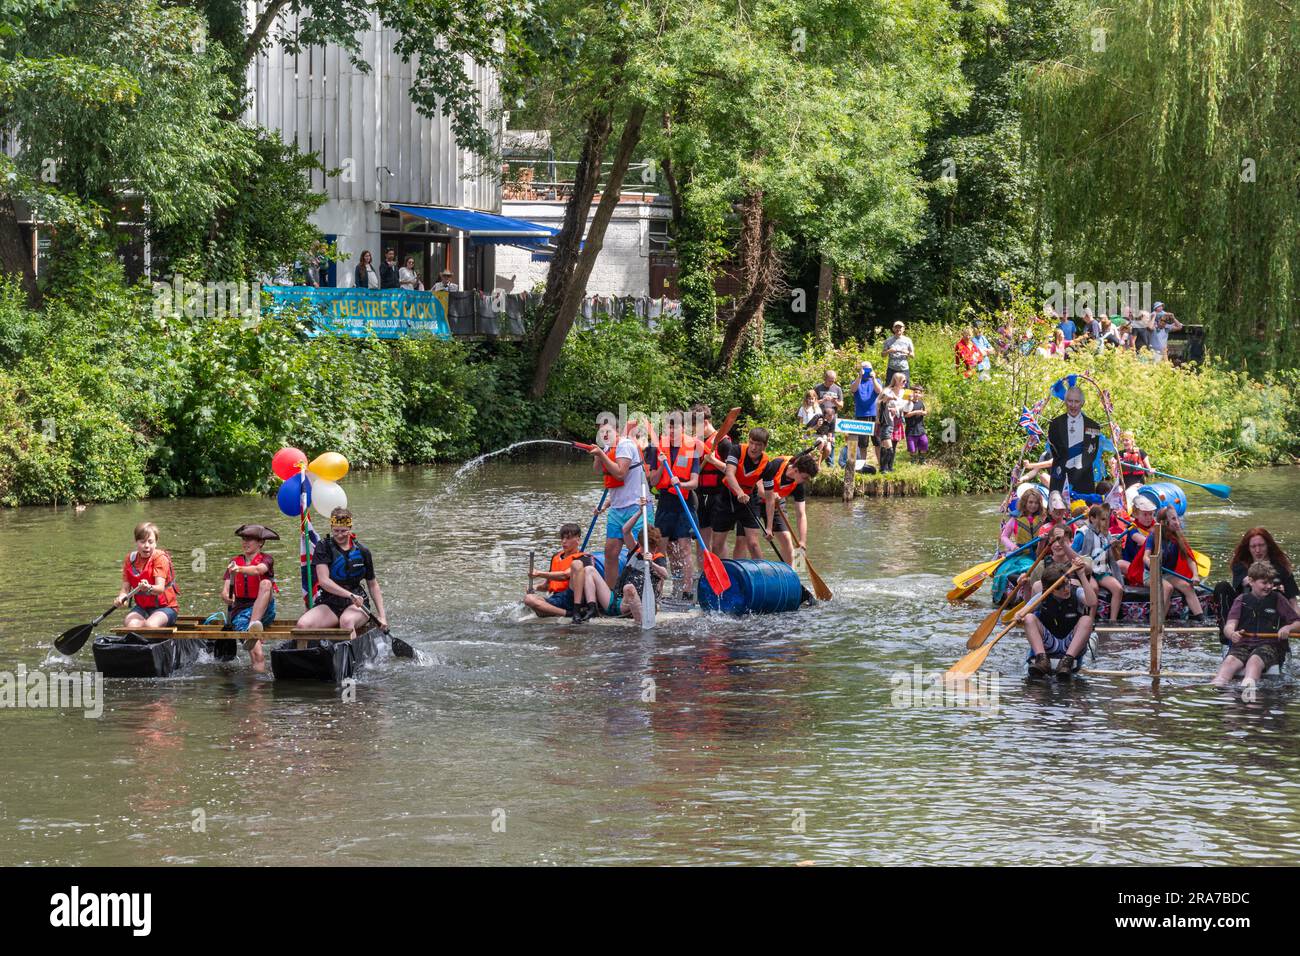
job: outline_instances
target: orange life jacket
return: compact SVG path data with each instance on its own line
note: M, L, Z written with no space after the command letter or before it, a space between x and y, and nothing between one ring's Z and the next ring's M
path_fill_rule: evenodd
M263 577L270 581L274 591L278 592L278 586L275 582L273 571L264 576L250 574L232 573L232 595L239 600L255 600ZM252 559L247 559L242 553L233 559L236 565L242 567L249 567L264 563L269 563L262 553L258 552Z
M550 572L568 572L574 560L586 556L586 552L579 550L567 556L562 552L558 552L552 556L550 564ZM569 587L568 580L550 580L547 585L547 590L556 593L566 591Z
M790 457L785 457L776 459L780 463L773 482L773 488L777 495L782 498L788 497L798 486L800 482L790 482L783 485L783 477L787 468L794 459Z
M692 475L693 463L700 454L697 441L692 437L681 435L677 456L670 461L671 447L667 436L660 437L656 445L659 455L659 467L663 470L656 485L657 489L667 489L671 485L669 471L681 482L689 481Z
M143 582L149 585L154 585L156 576L155 567L159 555L166 562L168 575L164 592L160 594L136 594L133 600L141 608L178 607L177 596L179 592L175 586L174 569L168 552L158 549L150 559L142 564L137 565L138 551L133 551L126 557L123 567L123 574L129 590Z
M703 490L715 489L721 485L722 477L722 471L706 461L702 461L698 487ZM714 453L718 442L722 437L721 433L716 430L708 438L697 441L702 446L700 454L702 459L705 455Z
M748 464L748 443L744 443L739 446L739 455L735 475L736 479L742 490L748 493L753 489L760 479L763 472L769 463L769 459L765 452L761 456L757 466L751 471L745 471Z

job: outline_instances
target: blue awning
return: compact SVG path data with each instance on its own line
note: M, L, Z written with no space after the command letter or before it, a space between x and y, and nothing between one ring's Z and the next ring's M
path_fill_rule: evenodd
M530 249L546 248L558 233L558 229L520 219L476 211L389 203L389 208L466 232L471 243L478 245L512 245Z

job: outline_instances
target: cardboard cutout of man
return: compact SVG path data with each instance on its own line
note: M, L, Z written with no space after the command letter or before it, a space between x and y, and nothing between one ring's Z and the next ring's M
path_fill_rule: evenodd
M1052 420L1046 432L1053 462L1050 472L1050 491L1064 491L1067 479L1073 494L1095 494L1094 465L1100 452L1101 428L1099 423L1082 414L1084 395L1083 390L1076 386L1067 391L1065 401L1067 411Z

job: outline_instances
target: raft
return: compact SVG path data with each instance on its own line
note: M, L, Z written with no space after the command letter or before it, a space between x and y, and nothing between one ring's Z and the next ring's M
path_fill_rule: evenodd
M1145 587L1137 588L1126 586L1121 605L1119 620L1126 623L1149 624L1151 608L1149 589ZM1217 596L1205 586L1197 584L1196 593L1207 616L1215 625L1222 627L1226 609L1220 609ZM1166 617L1167 623L1176 624L1188 610L1182 595L1175 590L1170 599ZM1103 589L1099 593L1097 624L1109 623L1110 594Z
M772 561L749 559L724 559L722 563L730 579L730 588L718 595L710 585L705 575L701 574L698 584L698 593L701 606L707 611L718 611L732 615L781 613L797 610L803 601L804 590L797 573L789 565Z
M92 651L96 670L108 678L166 678L198 660L209 642L185 638L176 638L170 634L163 636L150 628L129 632L118 628L113 636L98 636L93 640ZM176 632L173 627L161 631Z
M310 680L339 683L355 676L358 669L371 663L378 658L380 646L373 621L363 626L352 640L325 639L311 640L310 635L339 635L339 628L322 631L294 631L295 638L284 642L270 651L271 670L276 680ZM307 647L297 649L295 641L305 639L311 641Z

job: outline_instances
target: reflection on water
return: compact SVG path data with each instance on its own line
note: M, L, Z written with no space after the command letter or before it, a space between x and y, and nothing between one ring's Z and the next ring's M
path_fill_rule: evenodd
M985 594L964 608L943 601L953 573L989 556L995 538L995 499L814 501L810 506L814 561L837 599L807 612L772 618L680 621L649 632L609 626L518 625L529 550L549 557L561 522L586 519L600 494L585 467L542 458L488 462L448 489L452 466L348 476L361 539L373 549L396 633L423 651L425 664L391 661L363 675L352 704L330 686L282 684L238 664L202 663L184 677L158 682L110 681L101 720L53 711L0 710L0 863L146 864L403 863L794 863L1157 863L1300 862L1296 683L1290 677L1265 687L1255 702L1194 682L1100 677L1064 686L1023 680L1024 643L1013 633L993 651L986 668L999 673L997 710L893 706L894 675L939 671L955 660L988 606ZM31 594L12 588L0 596L0 670L41 666L55 633L106 608L135 522L153 519L177 562L185 610L213 609L237 525L254 519L280 530L279 565L291 572L297 562L290 528L268 499L236 498L139 503L68 510L30 509L0 513L0 547L12 566L38 569L49 584L34 618ZM1192 541L1222 564L1244 528L1263 523L1300 554L1300 524L1284 507L1300 487L1294 471L1269 471L1239 480L1230 506L1193 494ZM1219 657L1213 641L1171 636L1163 655L1177 670L1212 671ZM1099 667L1143 669L1149 649L1139 637L1103 639ZM294 604L292 580L280 607Z

